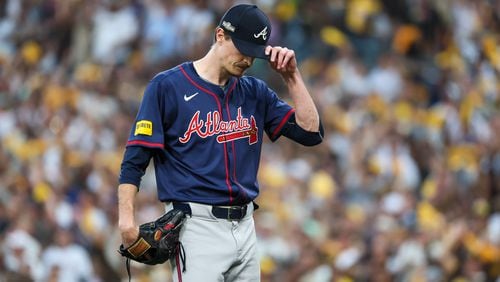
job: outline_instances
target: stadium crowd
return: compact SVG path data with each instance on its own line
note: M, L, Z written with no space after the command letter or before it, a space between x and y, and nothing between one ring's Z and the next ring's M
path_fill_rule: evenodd
M500 281L500 137L500 0L261 0L253 2L270 14L273 24L271 43L295 49L302 72L319 107L327 135L320 146L305 149L282 138L273 144L266 139L259 176L261 193L256 202L262 207L255 215L260 247L262 281ZM116 190L121 157L145 85L154 73L188 60L200 57L212 43L213 30L222 12L239 1L225 0L0 0L0 281L120 281L128 279L123 259L116 251L121 239L117 232ZM147 222L162 214L163 207L156 199L154 172L147 170L138 195L139 220ZM133 281L166 281L170 270L168 264L154 267L132 264ZM256 60L250 74L266 79L284 99L289 99L280 80L261 60Z

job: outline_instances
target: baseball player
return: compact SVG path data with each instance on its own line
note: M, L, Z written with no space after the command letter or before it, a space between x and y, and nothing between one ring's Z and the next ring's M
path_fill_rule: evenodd
M257 174L264 133L274 142L282 135L306 146L320 144L324 135L318 112L301 76L293 50L282 47L267 45L271 32L270 20L257 6L243 4L232 7L225 13L215 31L213 44L204 57L192 62L186 62L157 74L148 84L125 150L119 181L119 226L124 246L132 244L138 236L138 224L134 218L134 198L139 189L141 178L152 157L154 161L158 199L165 204L167 210L180 209L188 215L179 238L185 252L179 252L176 258L170 260L174 281L260 281L260 270L256 247L256 234L252 215L257 206L254 202L259 193ZM243 75L256 58L268 60L271 68L281 75L295 106L291 106L285 102L260 79Z

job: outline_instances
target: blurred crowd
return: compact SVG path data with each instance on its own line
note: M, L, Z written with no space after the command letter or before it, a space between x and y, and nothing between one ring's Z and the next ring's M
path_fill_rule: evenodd
M268 13L274 25L270 43L295 49L303 75L319 108L327 134L322 145L308 149L282 138L273 144L266 139L259 176L261 193L256 202L262 207L255 213L263 281L457 281L500 281L500 139L496 134L500 132L500 0L260 0L252 1ZM117 180L125 144L146 83L157 72L202 56L212 44L213 30L224 10L241 1L227 0L0 0L0 281L120 281L128 279L123 258L116 251L121 241L117 231ZM137 198L139 222L149 221L162 214L163 207L156 199L154 172L148 169ZM150 267L132 263L133 281L167 281L170 271L168 264ZM282 83L263 61L256 60L250 74L264 78L285 100L289 99Z

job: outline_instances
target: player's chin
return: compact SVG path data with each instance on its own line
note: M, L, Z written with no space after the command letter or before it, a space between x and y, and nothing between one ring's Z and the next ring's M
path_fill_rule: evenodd
M245 68L241 68L237 67L235 68L231 71L231 75L238 77L239 77L243 76L247 69Z
M249 67L248 66L234 65L233 66L231 69L231 73L233 76L237 76L239 77L243 75Z

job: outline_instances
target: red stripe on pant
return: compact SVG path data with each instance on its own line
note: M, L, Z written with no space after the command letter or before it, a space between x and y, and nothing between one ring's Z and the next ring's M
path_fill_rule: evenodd
M181 275L182 269L181 271L179 256L180 258L180 252L179 247L177 247L178 249L176 256L176 265L178 277L178 281L181 282L182 282L182 273Z

